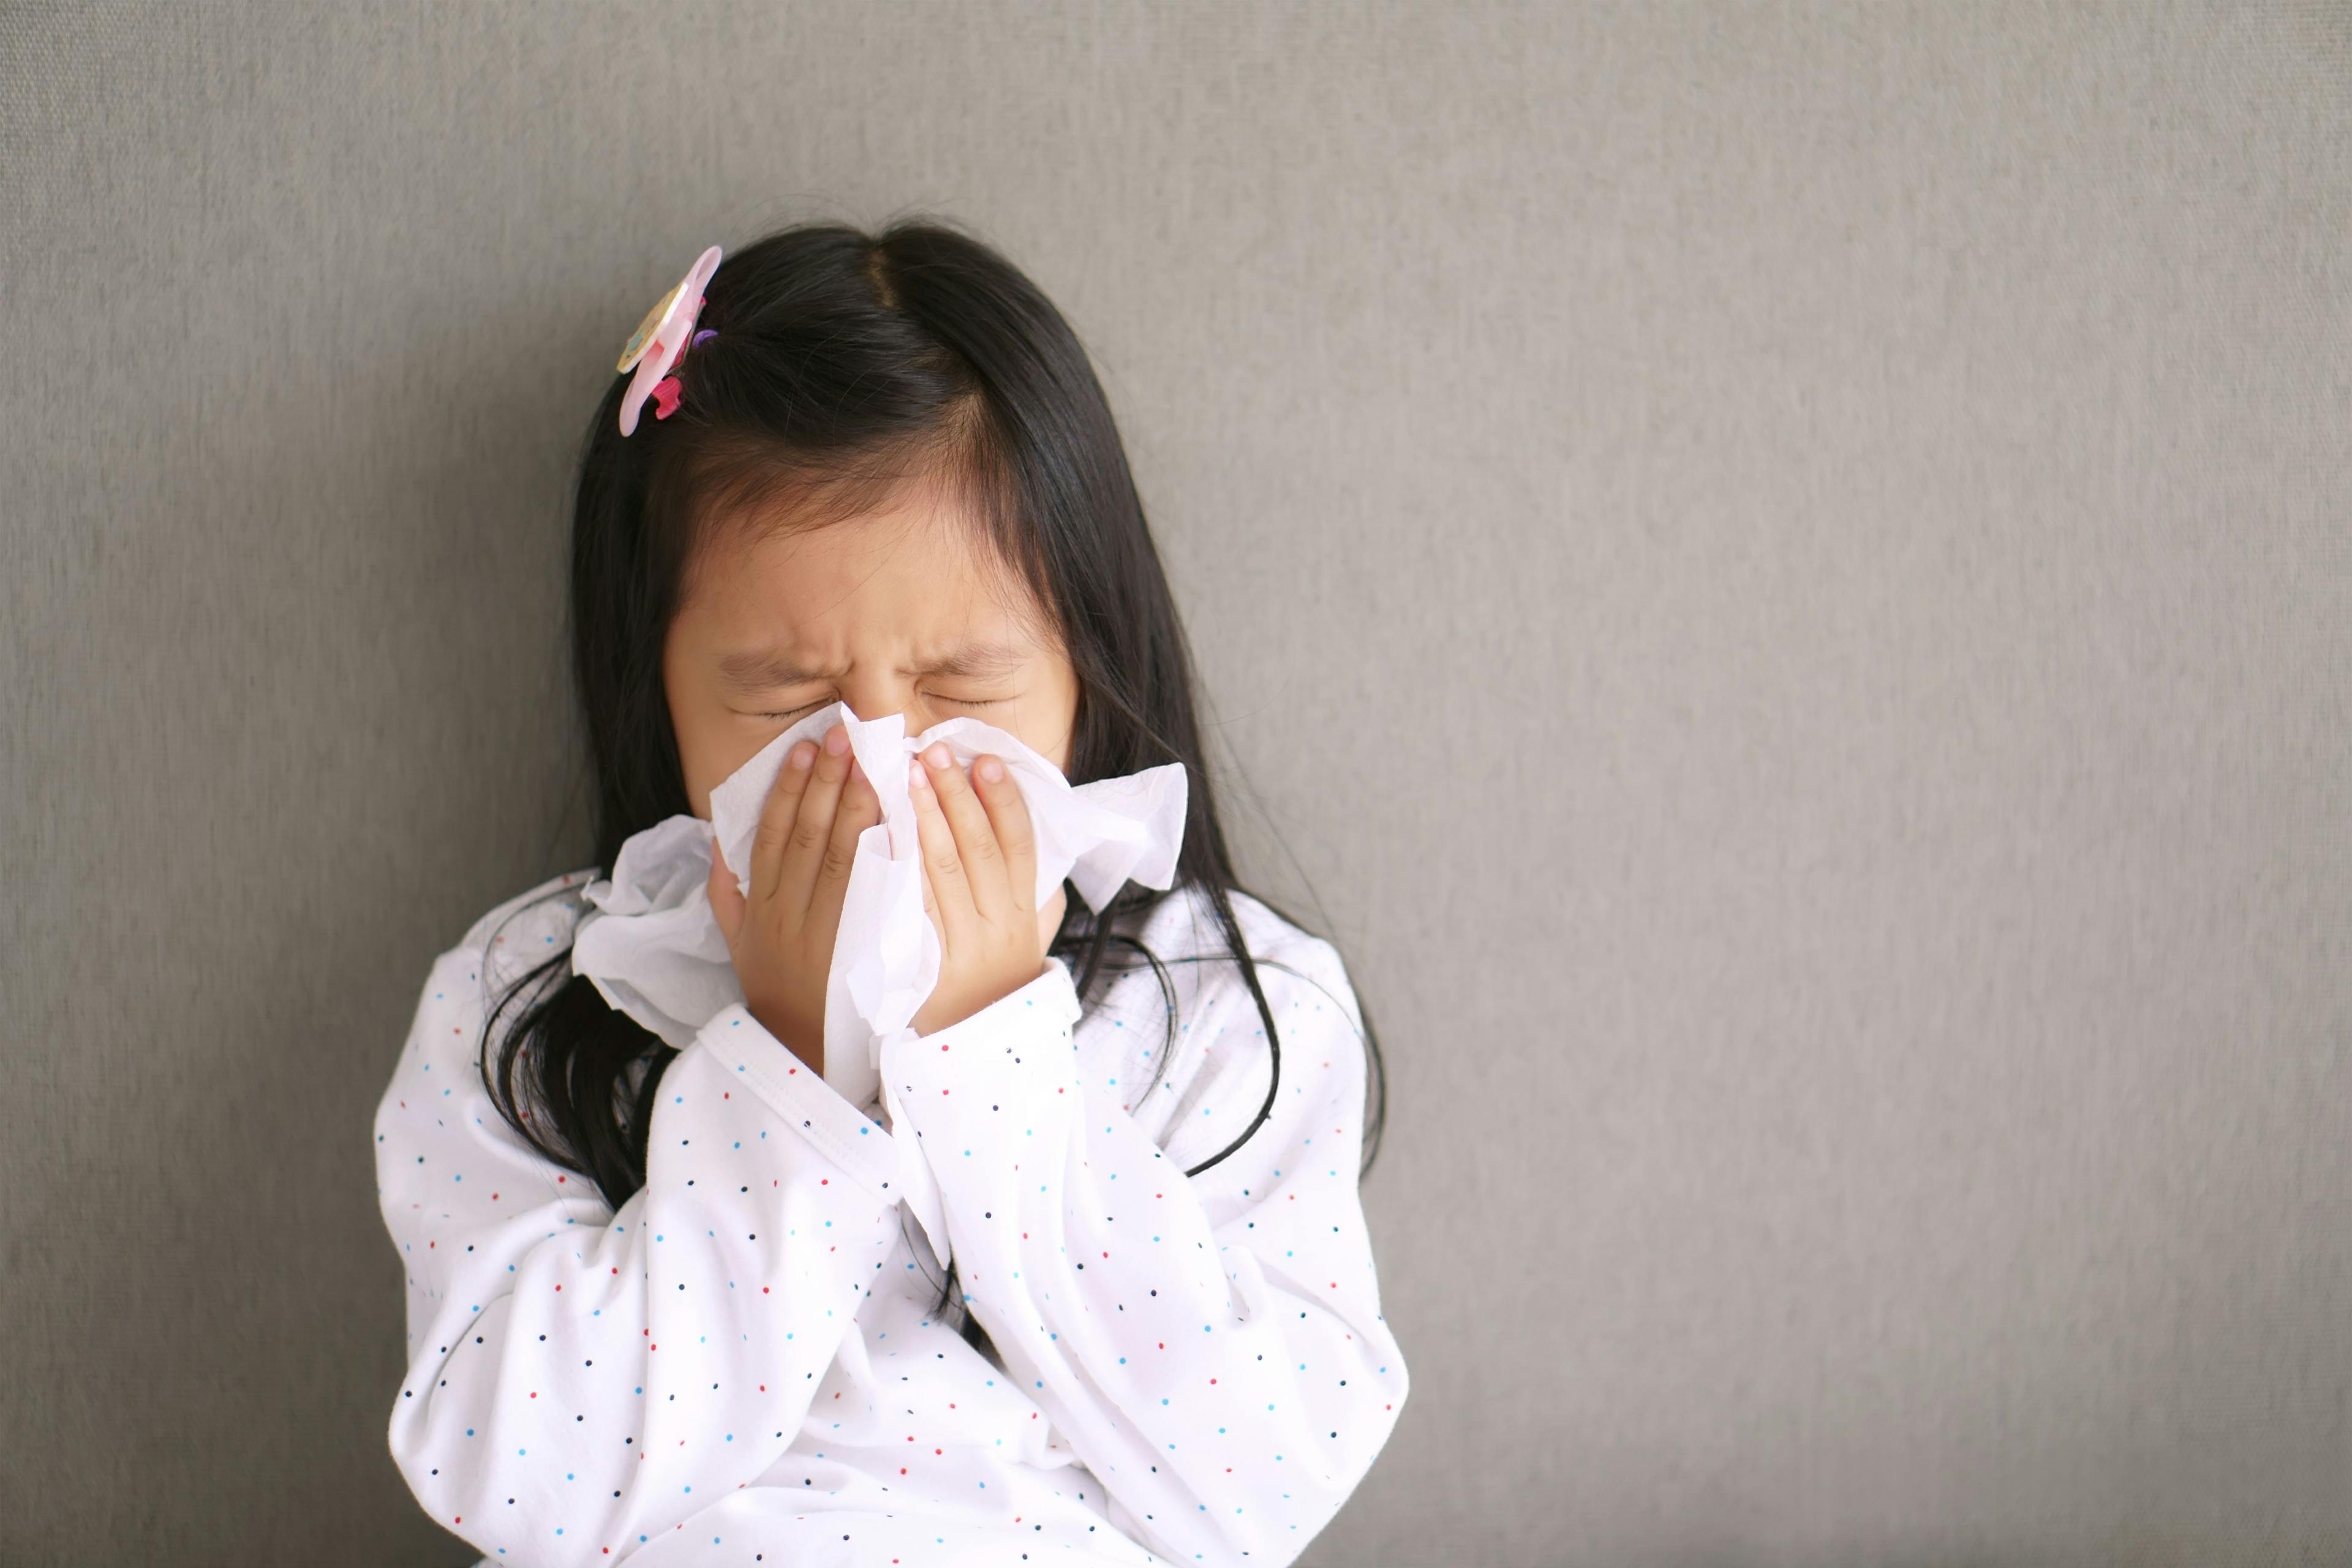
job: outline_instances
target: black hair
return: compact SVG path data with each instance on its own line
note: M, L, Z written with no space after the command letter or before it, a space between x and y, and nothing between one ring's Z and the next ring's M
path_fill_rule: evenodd
M616 377L593 416L574 499L570 589L572 665L591 758L596 865L606 869L633 834L691 809L663 684L663 647L693 554L715 521L782 500L835 518L855 515L913 471L951 479L998 555L1025 580L1054 623L1080 689L1067 776L1079 784L1176 761L1187 769L1188 809L1176 885L1202 894L1262 1019L1274 1068L1265 1101L1238 1138L1188 1175L1230 1156L1266 1121L1281 1081L1279 1032L1230 902L1237 883L1202 752L1191 657L1110 409L1080 342L1033 281L988 245L937 219L905 219L875 235L834 223L789 226L728 256L707 286L696 341L674 370L684 390L668 418L646 407L630 437L616 428L626 376ZM643 1184L654 1096L674 1050L570 971L568 948L528 971L496 1001L484 1026L482 1073L500 1113L541 1154L591 1179L615 1209ZM1114 974L1150 965L1168 1004L1171 1048L1157 1052L1163 1074L1175 1040L1175 993L1167 965L1132 933L1164 894L1129 884L1109 908L1090 918L1073 889L1050 950L1070 963L1081 999ZM1385 1072L1367 1016L1368 1102L1360 1173L1371 1167L1385 1121ZM960 1298L950 1265L937 1310L984 1352L993 1351Z

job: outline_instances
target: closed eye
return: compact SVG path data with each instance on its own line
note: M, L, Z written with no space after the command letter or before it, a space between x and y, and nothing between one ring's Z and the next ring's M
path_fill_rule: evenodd
M754 716L777 721L789 721L814 711L818 708L838 699L827 697L785 710L759 711ZM933 693L930 700L958 706L977 708L998 705L1013 700L1013 696L983 699L955 697Z

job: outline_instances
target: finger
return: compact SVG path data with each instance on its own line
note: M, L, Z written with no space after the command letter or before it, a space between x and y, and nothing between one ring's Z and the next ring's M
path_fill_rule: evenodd
M730 951L735 947L746 908L745 898L738 887L736 876L717 852L714 844L708 889L710 905Z
M1025 913L1033 910L1036 896L1036 847L1032 820L1024 798L1008 768L994 755L977 756L971 773L972 786L986 812L1005 865L1012 909Z
M961 855L937 792L931 787L929 772L919 760L909 759L909 795L915 810L919 837L926 875L943 942L951 948L959 945L959 937L968 938L980 919Z
M811 775L810 764L816 749L804 741L791 748L763 805L754 840L749 879L751 894L765 897L776 888L784 850ZM714 862L719 858L714 848Z
M853 765L846 729L837 725L824 735L814 756L797 813L789 830L781 863L775 896L794 914L803 913L809 907L821 864L825 855L843 788Z
M819 865L808 907L809 926L813 933L824 938L829 953L831 934L836 928L856 856L859 836L882 820L883 814L877 794L861 771L854 770L845 784L829 837Z
M926 918L940 942L944 954L946 943L946 929L932 883L928 861L922 865L920 879L922 905ZM916 792L910 789L910 795Z
M944 939L944 930L931 879L928 857L922 854L922 816L929 805L928 791L922 779L919 765L910 757L908 776L910 804L916 816L919 843L919 858L921 868L919 882L923 910L936 931Z
M1004 858L986 809L944 743L934 742L920 758L950 830L974 906L982 917L993 922L1013 912Z

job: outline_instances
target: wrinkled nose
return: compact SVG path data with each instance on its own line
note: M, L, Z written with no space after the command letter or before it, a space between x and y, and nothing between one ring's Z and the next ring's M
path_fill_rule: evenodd
M841 698L860 720L868 721L898 712L907 715L907 732L915 735L924 727L921 716L913 710L915 695L911 683L890 669L868 673L855 667L839 685Z

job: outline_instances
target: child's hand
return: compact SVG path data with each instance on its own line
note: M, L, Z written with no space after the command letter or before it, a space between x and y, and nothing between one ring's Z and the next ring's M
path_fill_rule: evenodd
M846 730L837 725L825 735L822 748L803 741L792 749L765 803L754 841L748 900L718 854L712 856L709 897L752 1016L812 1068L823 1072L824 1005L833 949L859 835L883 819L878 796L850 757Z
M970 776L955 764L946 746L936 743L909 763L909 784L924 861L926 910L940 935L943 952L938 984L912 1022L923 1035L961 1021L1038 977L1052 934L1058 928L1066 898L1058 888L1043 911L1034 907L1037 870L1031 821L1021 792L998 758L976 757Z

